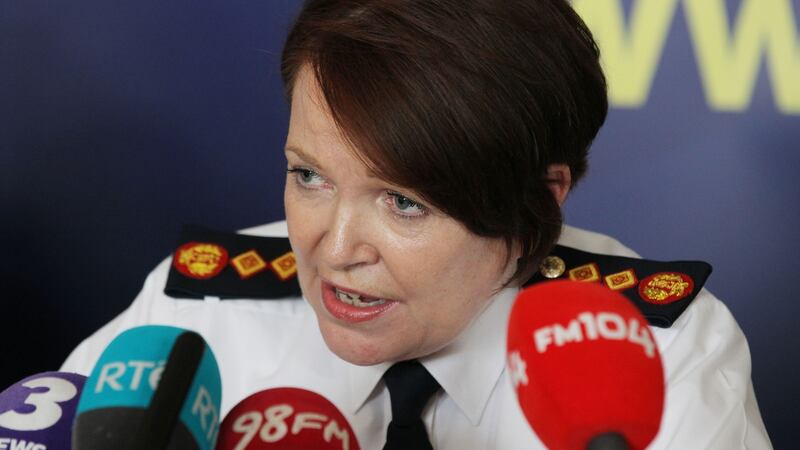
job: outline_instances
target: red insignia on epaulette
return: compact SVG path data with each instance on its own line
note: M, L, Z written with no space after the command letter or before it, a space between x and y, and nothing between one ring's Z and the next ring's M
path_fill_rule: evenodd
M686 297L692 293L694 289L694 282L691 277L685 274L676 272L661 272L649 276L641 281L639 285L639 293L642 299L650 303L662 305L672 303L682 299Z
M272 269L283 282L295 275L297 271L296 260L293 252L291 251L271 261L270 265Z
M606 286L612 290L624 290L634 286L639 282L633 269L628 269L623 271L605 276L604 279Z
M189 242L178 248L173 257L173 265L180 273L188 277L198 279L207 279L212 278L219 274L224 268L228 261L228 253L224 248L216 244L211 243Z
M594 282L600 280L600 274L598 266L594 263L590 263L572 269L568 271L569 279L574 281L589 282Z
M256 251L253 249L239 255L231 259L231 264L243 280L246 279L266 269L267 268L267 264Z

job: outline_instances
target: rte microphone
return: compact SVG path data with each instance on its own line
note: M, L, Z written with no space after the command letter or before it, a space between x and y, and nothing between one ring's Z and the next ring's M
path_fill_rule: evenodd
M298 388L283 387L264 390L256 393L239 402L227 415L222 424L216 450L276 450L281 449L304 450L360 450L359 444L349 422L333 403L315 392Z
M568 281L554 281L540 284L522 291L513 306L509 321L507 345L508 368L522 410L533 429L547 447L552 449L599 450L643 449L653 440L660 426L664 400L664 376L660 356L647 322L635 306L620 294L598 284Z
M86 380L82 375L60 372L44 372L23 379L0 393L0 449L46 450L51 449L69 449L71 440L71 428L80 394Z
M221 396L221 382L218 366L213 354L203 339L197 333L175 327L161 326L142 326L125 331L112 341L102 354L87 381L79 402L72 435L72 450L96 450L114 448L121 450L197 449L202 450L213 450L218 431Z

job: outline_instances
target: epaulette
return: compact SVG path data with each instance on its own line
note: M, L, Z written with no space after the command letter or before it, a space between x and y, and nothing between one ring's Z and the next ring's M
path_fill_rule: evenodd
M699 293L712 270L708 263L699 261L683 261L661 262L625 257L596 254L558 245L542 263L539 270L525 285L556 279L569 279L582 282L594 282L621 293L634 303L651 325L667 329L673 324Z
M289 297L300 297L301 293L296 274L296 261L287 238L263 237L216 231L203 227L190 225L183 228L177 248L173 254L169 276L164 291L166 295L176 298L202 299L206 297L216 297L222 299L275 299Z

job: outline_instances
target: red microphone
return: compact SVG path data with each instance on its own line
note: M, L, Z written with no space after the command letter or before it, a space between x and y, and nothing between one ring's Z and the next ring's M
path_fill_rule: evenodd
M595 283L555 281L540 284L522 291L513 306L509 322L507 345L508 368L522 410L533 429L547 447L553 449L643 449L653 440L660 426L664 400L664 381L663 368L656 344L644 318L635 306L620 294Z
M356 437L348 421L333 403L316 393L304 389L284 387L264 390L256 393L239 402L227 415L221 425L216 450L256 450L267 449L271 450L284 449L307 450L361 450Z

